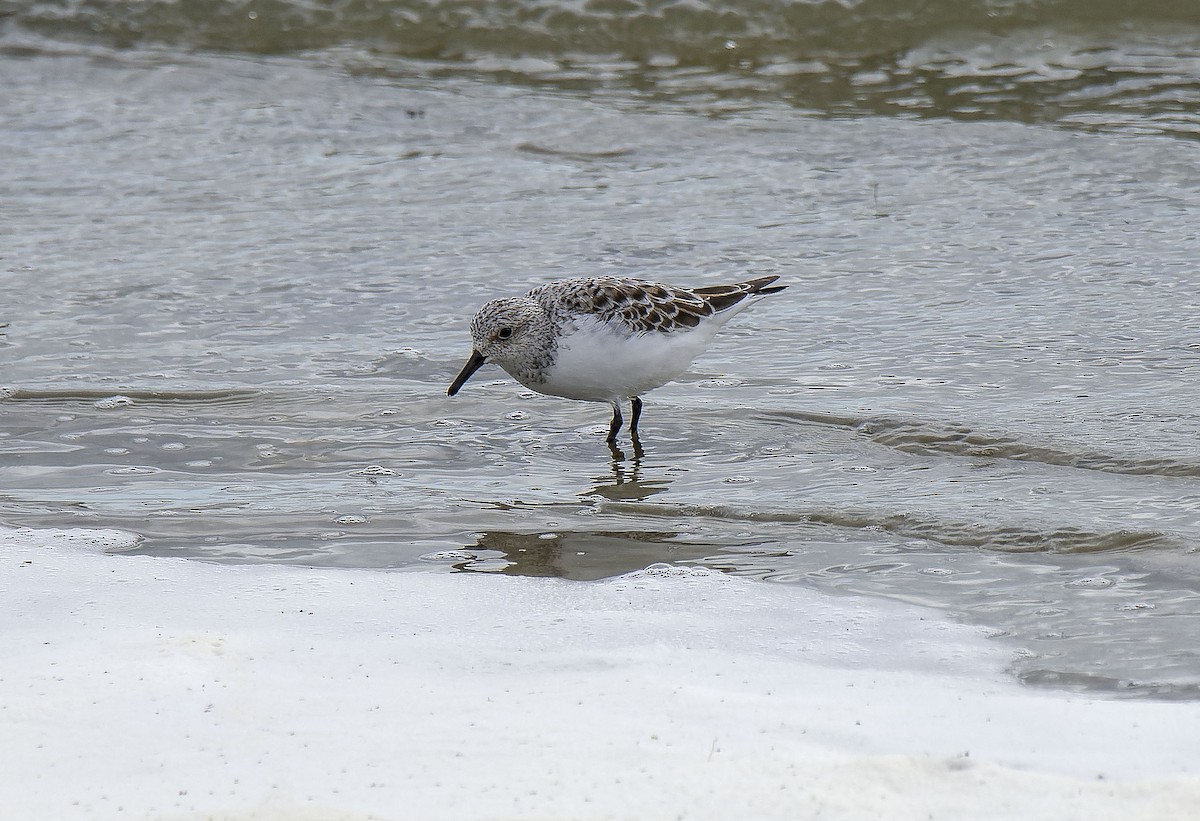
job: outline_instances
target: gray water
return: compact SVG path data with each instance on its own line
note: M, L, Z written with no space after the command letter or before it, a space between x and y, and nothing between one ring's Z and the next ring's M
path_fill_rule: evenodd
M685 66L644 94L636 86L533 82L504 68L485 76L339 49L282 57L25 43L0 53L0 120L6 152L0 175L0 521L13 526L114 526L142 534L139 552L218 561L510 573L594 580L662 561L701 564L765 580L915 602L990 628L1020 652L1014 674L1035 684L1172 698L1200 696L1200 237L1200 145L1158 129L1123 128L1128 110L1093 128L965 116L818 116L778 95L669 94L697 79ZM683 380L647 395L640 457L613 458L603 443L607 408L532 395L489 366L452 400L444 390L469 353L468 321L478 304L561 276L628 274L688 286L776 273L792 287L736 319Z

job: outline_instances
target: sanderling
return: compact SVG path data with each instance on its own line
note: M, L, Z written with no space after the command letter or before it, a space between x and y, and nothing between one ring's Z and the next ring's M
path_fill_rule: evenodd
M631 400L630 434L636 446L638 421L642 410L641 394L677 378L706 349L721 326L759 298L782 290L788 286L771 286L779 277L770 275L736 284L686 289L634 279L606 276L560 280L537 287L520 297L498 299L485 304L471 321L472 355L446 392L452 397L485 362L494 362L521 384L540 393L573 399L608 403L614 409L607 440L612 446L623 423L620 400Z

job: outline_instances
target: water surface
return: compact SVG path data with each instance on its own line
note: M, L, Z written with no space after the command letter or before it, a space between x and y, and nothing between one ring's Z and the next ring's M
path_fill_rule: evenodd
M0 272L5 290L0 332L0 520L13 525L118 526L143 535L137 552L217 560L603 578L662 561L701 564L766 580L917 602L987 626L1021 653L1014 673L1033 683L1174 698L1200 694L1200 367L1197 102L1199 22L1163 3L1159 19L1060 28L1054 3L1037 19L983 26L972 17L865 28L860 40L838 39L848 20L832 19L823 40L780 36L747 5L740 23L670 26L651 54L638 26L611 44L598 15L585 45L551 24L492 18L421 51L419 38L369 35L374 5L338 4L333 30L303 6L261 38L232 36L234 4L214 3L205 19L179 18L173 4L96 2L70 7L45 1L17 10L0 36L1 112L8 159L0 170ZM560 276L631 274L688 286L775 273L792 286L737 319L684 379L647 396L642 457L613 458L603 443L607 408L532 395L489 367L452 400L444 389L470 352L466 324L477 305Z

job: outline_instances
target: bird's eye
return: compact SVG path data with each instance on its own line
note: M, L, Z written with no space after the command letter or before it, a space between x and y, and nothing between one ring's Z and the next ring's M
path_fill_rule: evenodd
M498 330L496 335L498 339L504 340L508 339L512 336L513 330L511 327L503 327Z

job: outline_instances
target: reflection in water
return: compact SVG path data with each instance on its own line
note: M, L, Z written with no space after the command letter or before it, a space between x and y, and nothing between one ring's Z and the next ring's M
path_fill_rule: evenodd
M614 458L611 465L611 475L593 478L598 484L589 490L582 492L581 496L597 495L612 501L640 501L665 491L671 482L665 478L646 480L641 479L642 464L641 459L642 453L640 445L635 441L635 456L627 470L624 458Z
M633 459L633 465L636 470L645 454L636 430L631 433L631 440ZM622 463L626 461L626 454L612 441L608 441L607 444L610 450L615 470Z
M475 545L467 549L476 559L457 565L458 569L529 576L558 577L576 580L596 580L635 571L657 562L698 562L711 557L721 547L710 543L684 542L676 530L613 530L611 520L605 530L582 530L566 531L556 528L542 532L523 533L493 530L478 534ZM665 491L671 482L664 477L648 480L642 478L641 447L635 442L637 456L631 461L614 457L609 474L592 478L596 485L578 493L583 498L598 496L608 500L637 502Z
M718 549L716 545L678 541L678 533L667 531L639 531L519 533L493 531L480 534L470 552L480 554L485 552L492 555L458 565L459 569L471 571L496 570L498 552L506 563L499 571L510 575L556 577L584 581L596 580L639 570L657 562L695 563L713 555Z

